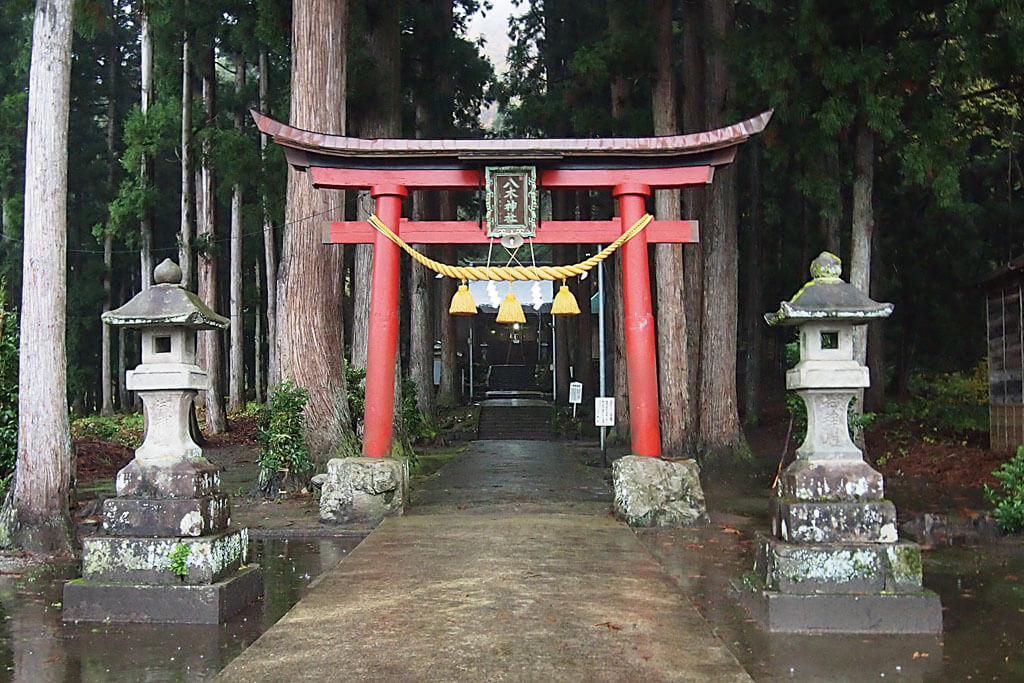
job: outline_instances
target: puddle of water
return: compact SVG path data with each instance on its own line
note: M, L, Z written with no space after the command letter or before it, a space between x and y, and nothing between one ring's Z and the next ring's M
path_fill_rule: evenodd
M62 624L60 599L64 579L76 577L77 567L72 563L18 575L0 575L0 680L43 682L80 681L200 681L210 679L285 613L305 593L311 581L327 569L334 567L359 543L361 536L317 539L273 539L252 541L249 556L263 568L267 596L223 625L174 625L98 623Z
M923 552L924 585L939 594L943 605L944 633L940 636L864 636L860 635L804 636L763 632L729 593L729 581L753 568L753 533L767 530L767 494L742 484L730 489L712 484L707 493L716 523L705 529L647 530L638 535L670 574L756 681L913 681L1024 680L1024 546L1019 538L973 547L942 547Z

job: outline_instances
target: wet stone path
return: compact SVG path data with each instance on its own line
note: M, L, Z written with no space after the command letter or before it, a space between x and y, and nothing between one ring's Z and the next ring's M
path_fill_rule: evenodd
M611 492L605 482L569 457L560 445L540 441L480 441L452 461L416 493L405 517L387 519L338 566L324 574L298 604L223 671L218 681L308 679L361 680L427 680L748 681L748 675L629 528L610 517Z

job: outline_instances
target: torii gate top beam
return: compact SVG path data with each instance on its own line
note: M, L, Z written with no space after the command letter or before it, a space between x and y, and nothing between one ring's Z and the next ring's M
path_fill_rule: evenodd
M377 187L402 187L408 190L477 190L483 186L483 166L503 164L529 164L538 168L538 184L541 189L574 190L611 189L617 186L640 185L649 189L667 189L710 184L716 167L732 163L738 146L751 136L763 131L773 113L770 109L743 122L711 131L671 136L631 138L533 139L363 139L308 131L283 124L253 110L252 115L259 129L284 148L289 163L297 170L307 172L315 188L361 190ZM620 232L619 221L542 221L535 240L539 243L600 243L612 241ZM480 223L472 221L402 221L401 232L411 243L477 243L484 241ZM697 240L697 220L656 220L646 229L648 243L692 242ZM325 226L323 243L366 243L375 241L374 232L365 222L337 221Z
M309 170L315 186L336 189L366 189L375 184L400 184L409 189L475 189L483 183L479 171L483 165L526 163L538 166L542 189L584 189L607 188L626 183L641 183L657 189L710 183L714 167L732 163L737 146L753 135L762 132L773 114L771 109L745 121L711 131L671 136L625 138L497 139L364 139L313 132L289 126L252 111L257 127L285 149L288 161L299 170Z

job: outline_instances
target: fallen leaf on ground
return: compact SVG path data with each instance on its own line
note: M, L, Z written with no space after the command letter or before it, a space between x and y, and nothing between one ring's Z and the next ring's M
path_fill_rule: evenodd
M621 627L609 621L607 621L594 625L599 627L604 626L611 630L621 630Z

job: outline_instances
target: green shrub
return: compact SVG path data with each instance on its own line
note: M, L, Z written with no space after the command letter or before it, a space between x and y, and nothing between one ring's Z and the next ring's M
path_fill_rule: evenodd
M144 428L144 417L140 412L131 414L108 417L98 416L90 416L77 419L71 422L71 433L73 438L89 438L114 442L133 450L141 445Z
M987 362L983 360L969 372L930 373L916 372L908 379L907 392L910 398L901 402L888 411L894 416L913 421L920 428L927 429L951 440L962 441L975 434L984 434L988 432L988 379Z
M994 517L1001 527L1008 532L1015 532L1024 529L1024 445L1021 445L1013 457L991 474L999 481L998 488L994 489L985 484L984 491L986 499L995 506Z
M402 415L404 427L411 441L428 440L434 439L438 433L438 426L419 409L416 384L413 380L406 378L402 380Z
M286 486L290 476L295 484L298 478L311 471L313 467L303 435L304 421L303 410L309 398L309 390L288 380L272 388L269 404L261 419L259 427L259 437L262 444L259 460L260 470L259 485L262 490L271 495L275 495L277 486ZM282 473L280 484L274 482L278 472Z
M346 362L345 367L347 398L353 428L355 429L362 420L364 414L365 404L365 387L364 382L366 375L366 370L362 368L354 367Z
M6 282L1 282L0 287L0 491L6 488L13 474L16 463L18 432L18 380L19 328L17 311L6 306Z

